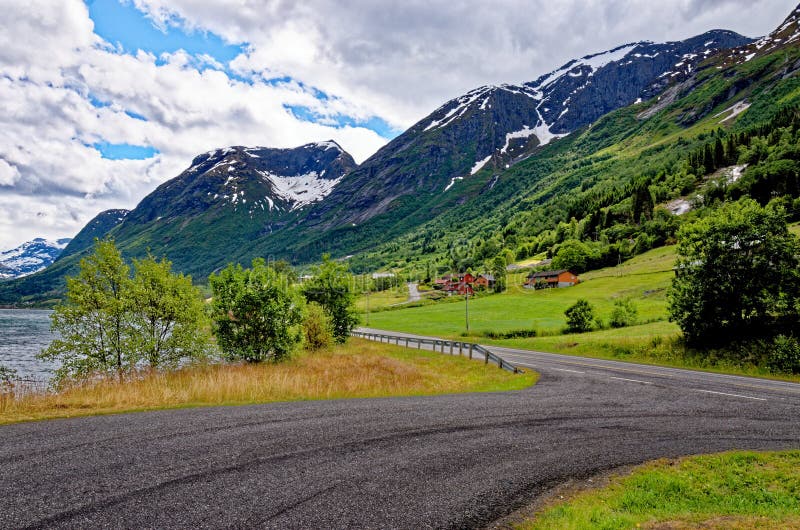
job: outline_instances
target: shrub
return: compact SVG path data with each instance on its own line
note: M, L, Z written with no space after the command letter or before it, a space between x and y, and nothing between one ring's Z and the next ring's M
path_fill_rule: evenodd
M8 393L13 391L15 382L18 378L16 370L2 365L0 365L0 394L4 393Z
M571 333L578 333L591 331L595 317L593 306L586 299L579 299L576 303L565 311L565 315L567 319L567 331Z
M302 321L304 301L289 277L267 266L262 258L253 260L251 269L230 265L217 275L210 275L209 280L213 291L212 314L215 334L222 351L229 360L243 360L249 362L260 362L266 360L279 361L287 358L301 339L299 325Z
M619 299L614 302L614 306L609 323L612 328L618 328L635 325L637 321L637 308L631 299Z
M315 302L310 302L307 306L307 312L303 323L304 337L304 343L307 350L314 351L330 347L333 341L333 338L330 319L325 312L322 306Z
M792 374L800 373L800 341L793 337L782 335L778 335L773 342L768 362L770 369L777 372L782 372Z
M331 320L332 331L335 342L344 343L352 330L359 323L359 316L355 308L355 296L352 277L346 266L330 259L330 255L324 255L322 264L313 268L313 278L303 284L302 292L307 302L315 302L321 305Z
M533 329L518 329L504 332L494 331L485 331L480 334L484 337L497 340L498 339L528 338L537 336L537 330Z

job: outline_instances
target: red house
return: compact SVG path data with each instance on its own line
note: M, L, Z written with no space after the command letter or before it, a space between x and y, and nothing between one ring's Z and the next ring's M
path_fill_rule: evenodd
M528 276L524 286L527 288L539 288L544 287L548 288L565 287L573 286L580 283L579 277L568 270L555 270L553 271L546 271L534 273Z

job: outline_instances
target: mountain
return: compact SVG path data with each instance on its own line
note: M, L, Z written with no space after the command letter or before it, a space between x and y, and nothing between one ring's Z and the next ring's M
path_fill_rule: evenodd
M0 279L18 278L30 275L44 269L54 262L62 252L70 241L69 238L54 240L49 240L42 238L37 238L8 251L0 252Z
M177 269L200 278L230 262L248 263L254 256L285 258L301 264L316 261L323 252L348 258L353 270L443 268L459 265L477 267L499 253L518 259L543 252L556 253L565 240L576 239L596 249L596 263L610 262L672 239L680 219L656 208L673 200L700 208L704 202L745 195L771 197L773 192L793 196L794 149L785 148L774 165L766 157L770 148L750 151L750 138L760 146L792 135L780 128L794 121L794 109L800 105L800 42L795 38L798 11L774 32L756 41L720 29L678 43L635 43L573 61L530 83L482 87L444 104L358 166L335 143L324 142L287 150L237 147L222 148L196 157L188 169L153 192L108 233L127 256L166 255ZM73 270L82 251L57 261L49 270L0 286L0 303L38 300L59 295L64 275Z
M130 210L120 209L110 209L102 212L89 221L84 227L69 243L56 260L61 260L89 248L93 245L95 239L102 239L115 227L121 223Z
M356 166L352 157L333 141L324 141L289 149L238 146L214 150L196 157L189 168L175 178L163 184L141 201L110 234L127 253L134 256L143 255L149 250L158 255L168 255L178 270L203 276L231 261L244 252L246 263L256 255L248 252L254 241L267 237L303 217L312 206L326 198Z
M323 250L343 255L366 250L380 240L406 232L495 185L494 173L507 168L549 143L589 124L610 111L652 97L670 83L687 77L699 62L720 50L753 42L731 31L714 30L684 41L663 43L642 42L627 45L572 61L532 82L519 85L508 84L484 86L447 102L385 146L344 178L327 199L314 206L283 238L255 242L258 252L285 256L301 262L316 259ZM488 176L469 194L460 183L473 177L483 168Z

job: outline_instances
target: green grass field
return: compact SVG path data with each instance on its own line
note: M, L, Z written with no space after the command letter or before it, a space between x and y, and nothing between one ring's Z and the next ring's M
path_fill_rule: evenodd
M661 460L640 466L627 476L613 476L603 488L578 493L568 500L549 506L530 520L515 527L522 530L557 529L561 530L650 528L669 529L754 529L758 528L781 529L800 528L800 450L771 453L737 452L699 456L674 460Z
M673 276L674 247L663 247L646 253L618 266L594 271L581 276L582 283L571 288L551 289L537 291L521 288L525 273L509 275L509 290L502 294L475 298L469 302L470 334L478 336L487 331L498 332L526 329L532 329L549 334L556 334L566 326L564 311L579 298L584 298L594 305L598 316L607 322L611 313L614 301L621 298L631 298L637 306L640 322L666 320L666 290ZM386 311L370 315L370 326L383 329L449 337L460 337L465 331L465 303L460 296L457 302L449 301L431 305Z
M707 352L688 349L680 340L680 331L677 325L668 321L666 293L674 274L675 246L654 249L617 266L581 274L582 283L574 287L536 291L521 288L526 273L509 275L509 291L498 295L483 295L469 301L470 333L465 332L465 302L463 297L420 306L387 310L370 315L369 327L455 339L466 338L472 342L582 356L704 370L723 373L773 378L800 382L800 376L774 375L766 366L745 363L722 352ZM638 309L638 324L617 329L606 328L579 334L563 334L567 322L563 312L579 298L585 298L595 307L596 315L607 324L616 299L631 298ZM535 330L537 336L520 338L491 338L488 333L505 333L520 330ZM800 233L800 223L791 227L792 231Z
M356 301L356 307L358 311L364 313L367 309L368 304L370 311L380 310L406 302L408 299L408 289L404 284L398 287L376 292L370 293L369 299L364 295L359 296Z

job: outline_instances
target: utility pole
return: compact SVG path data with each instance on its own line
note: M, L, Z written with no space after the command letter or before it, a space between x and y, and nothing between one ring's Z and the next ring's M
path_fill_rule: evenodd
M371 290L367 289L366 294L366 324L368 327L370 323L369 318L370 314L369 299L370 291Z
M465 316L466 328L466 332L469 333L469 312L468 308L469 294L469 290L465 288Z

